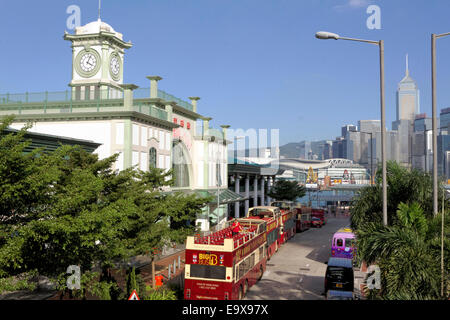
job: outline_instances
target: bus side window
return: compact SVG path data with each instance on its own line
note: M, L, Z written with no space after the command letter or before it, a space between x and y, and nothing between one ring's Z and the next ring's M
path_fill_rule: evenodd
M341 247L343 246L343 239L340 239L340 238L336 240L336 246Z

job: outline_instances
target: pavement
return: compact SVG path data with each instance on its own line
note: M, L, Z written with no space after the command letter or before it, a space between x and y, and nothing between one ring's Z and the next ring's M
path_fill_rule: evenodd
M260 281L250 288L244 300L323 300L326 298L322 294L324 290L324 276L326 271L327 265L325 264L330 256L330 249L332 236L338 229L349 225L349 218L344 215L338 215L338 217L328 217L328 223L321 228L313 228L297 234L285 244L281 246L276 254L267 263L266 271ZM359 296L359 285L358 281L362 275L358 268L355 271L355 293Z

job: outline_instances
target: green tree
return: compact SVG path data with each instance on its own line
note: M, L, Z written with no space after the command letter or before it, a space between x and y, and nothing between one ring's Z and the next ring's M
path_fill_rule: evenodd
M351 210L351 224L357 235L357 258L359 262L364 261L369 265L374 264L379 265L381 272L381 290L368 290L368 296L372 299L440 299L440 292L441 274L440 270L441 236L441 219L439 215L435 217L432 212L432 180L429 174L416 170L405 169L394 162L388 162L387 170L388 198L388 226L383 225L382 214L381 175L379 170L377 177L376 185L362 189L356 197ZM448 220L448 210L446 210L446 220L444 241L445 259L444 265L448 266L450 261L450 224ZM448 279L449 275L447 267L445 275L446 285L450 283ZM448 208L447 200L444 207Z
M30 142L24 141L25 128L17 134L4 134L4 129L12 122L12 118L4 118L0 127L0 228L0 279L36 271L41 275L55 279L63 277L69 265L79 265L83 274L90 273L94 266L103 270L99 281L105 283L97 285L97 290L109 290L111 299L117 289L108 275L108 269L137 255L152 255L153 249L184 241L185 236L196 231L192 222L208 200L176 193L162 192L172 185L171 172L165 173L159 169L143 172L132 168L119 172L113 171L112 166L117 159L117 155L101 160L94 154L89 154L79 147L62 146L54 152L48 154L41 149L28 154L23 151Z
M393 161L387 161L387 202L388 224L391 225L396 223L398 219L396 212L400 203L410 204L416 202L422 209L427 218L431 218L433 214L433 184L431 175L422 171L414 169L410 170L401 166ZM375 185L364 188L358 192L353 201L351 211L351 226L355 229L370 222L382 223L383 219L382 206L382 185L381 168L379 169L376 176ZM442 194L442 188L440 185L439 194ZM439 209L441 205L439 202Z
M295 181L281 180L277 180L268 194L268 196L278 201L284 201L282 200L291 201L295 201L296 199L304 196L306 192L305 187L301 186Z

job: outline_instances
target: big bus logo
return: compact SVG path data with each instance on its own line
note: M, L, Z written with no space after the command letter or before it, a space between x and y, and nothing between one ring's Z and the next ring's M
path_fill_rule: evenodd
M218 259L216 255L212 254L199 254L199 264L206 265L217 265L218 261Z

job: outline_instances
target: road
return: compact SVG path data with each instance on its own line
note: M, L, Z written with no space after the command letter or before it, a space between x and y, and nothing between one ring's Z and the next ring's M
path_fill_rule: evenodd
M294 238L290 239L287 243L280 247L278 251L267 263L267 268L261 280L255 285L250 288L244 300L322 300L325 298L322 294L324 289L324 277L327 265L325 263L330 256L330 247L332 236L338 229L349 225L349 220L347 216L340 218L328 218L328 223L320 229L313 228L301 233L297 233Z

